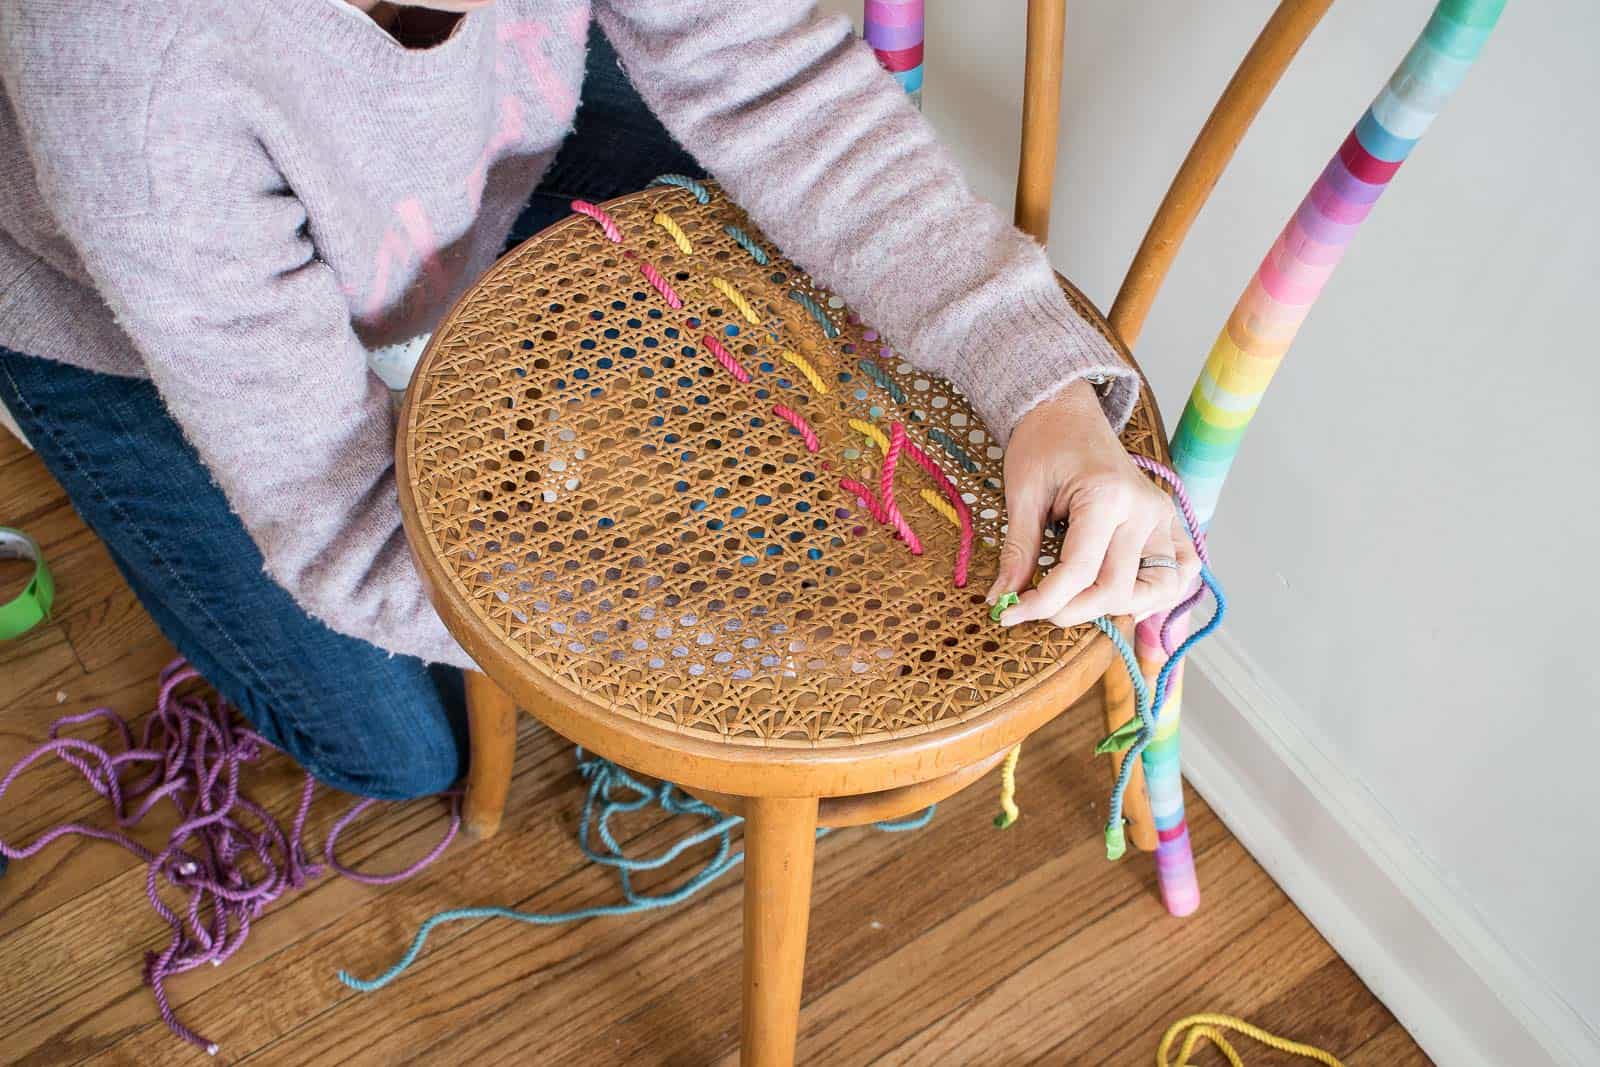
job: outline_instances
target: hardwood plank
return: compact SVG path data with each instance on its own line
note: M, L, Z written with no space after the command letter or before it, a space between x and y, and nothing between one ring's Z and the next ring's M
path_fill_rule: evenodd
M1417 1045L1409 1033L1398 1022L1394 1022L1344 1059L1346 1067L1432 1067L1433 1062Z
M233 1062L343 1001L360 997L337 982L335 975L340 966L365 974L385 967L427 915L457 896L468 871L476 883L515 885L526 882L541 853L557 853L555 845L569 830L536 817L539 796L568 793L574 785L570 749L530 721L519 734L519 758L506 829L490 843L472 846L459 842L440 862L413 880L390 887L368 887L332 877L315 883L311 891L280 901L238 955L220 969L204 969L181 976L171 984L174 1005L179 1014L205 1023L208 1034L224 1046L226 1062ZM437 838L437 825L420 834L401 809L375 817L364 833L381 836L385 854L361 861L376 870L402 865L392 853L399 848L413 855ZM133 1062L151 1063L182 1050L148 1009L134 1033L113 1035L122 1041L110 1063L130 1054ZM28 1034L28 1046L47 1056L49 1044L67 1036L48 1030ZM566 873L595 874L569 845ZM89 1013L72 1020L73 1030L99 1030L105 1023ZM348 849L341 839L341 855L362 859L358 835L352 830ZM280 937L257 936L286 922L293 928ZM437 935L434 943L446 942L456 933L446 928ZM325 824L313 828L319 840Z
M491 843L454 846L437 866L405 884L377 889L326 877L272 906L234 959L172 980L174 1007L223 1045L215 1061L169 1036L139 975L142 955L164 931L147 908L142 865L111 845L62 842L0 877L0 1059L21 1064L394 1064L551 1062L692 1065L737 1062L740 878L736 872L686 906L639 916L536 929L496 921L441 927L406 977L375 995L354 994L334 979L339 967L367 976L390 964L428 913L475 902L556 909L618 900L611 876L584 863L572 840L583 798L566 743L525 719L505 827ZM1427 1064L1425 1055L1195 796L1190 823L1208 903L1196 917L1174 921L1162 911L1146 857L1107 865L1098 844L1106 769L1089 756L1100 716L1092 701L1074 709L1027 743L1019 777L1024 818L1005 834L992 830L993 780L951 798L928 829L915 834L835 833L819 843L800 1047L805 1063L1146 1063L1169 1022L1190 1011L1220 1010L1343 1053L1352 1067ZM57 716L106 704L137 720L153 703L157 672L171 654L98 544L33 455L0 448L0 512L40 538L64 583L54 622L0 649L0 768L33 748ZM104 802L57 762L24 775L0 801L0 836L23 841L62 818L105 819ZM385 806L347 832L340 854L363 867L393 868L432 845L444 822L437 805ZM246 793L282 815L293 809L301 776L289 760L273 754L251 769ZM645 814L618 824L636 847L661 847L681 828ZM351 800L320 790L307 835L317 842ZM670 883L694 857L640 881L646 889ZM158 819L145 832L153 844L163 833Z
M7 429L0 428L0 469L19 461L33 457L31 450L16 436Z
M0 726L7 727L23 718L16 710L24 704L36 707L41 696L47 695L54 702L54 695L64 685L79 679L85 674L73 654L64 632L58 626L47 624L19 638L0 645L0 700Z
M1060 940L1000 981L983 988L981 978L963 988L964 999L894 1045L863 1058L886 1064L941 1062L1093 1062L1073 1058L1086 1046L1093 1047L1101 1035L1118 1034L1153 1014L1174 979L1174 959L1183 961L1184 975L1191 960L1225 944L1258 934L1269 912L1240 891L1249 885L1242 850L1231 839L1208 855L1214 894L1225 894L1233 906L1208 914L1199 922L1173 923L1149 897L1124 898L1097 912L1098 898L1090 897L1089 921ZM929 946L940 970L953 967L966 950L964 939ZM1010 947L1027 954L1037 950L1026 923L1011 936Z
M50 508L66 503L66 494L50 475L36 455L22 448L9 433L0 432L0 442L12 447L0 447L0 515L4 516L6 525L17 525Z
M4 702L5 681L0 681L0 766L9 767L46 740L51 724L62 716L81 713L102 706L113 708L136 726L155 703L157 673L170 660L171 650L163 643L149 643L130 649L110 666L92 674L83 671L62 634L58 633L59 647L52 649L47 664L39 664L38 687ZM60 759L48 759L30 768L0 800L0 833L9 841L27 841L50 825L108 811L104 801L92 792L77 771ZM98 741L120 751L123 745L107 724L96 722L70 728L69 735ZM0 912L12 902L4 883L0 881ZM0 913L0 929L4 929L6 916Z
M1327 960L1318 969L1280 997L1261 1005L1248 1007L1247 1020L1273 1033L1324 1048L1344 1060L1396 1024L1392 1015L1371 993L1356 975L1323 943L1320 950ZM1387 1062L1391 1064L1426 1062L1399 1058Z
M132 594L103 544L78 523L75 513L72 517L74 531L59 539L55 545L44 546L57 586L57 600L54 614L56 619L62 622L91 610L111 596L122 595L132 599ZM87 669L96 669L93 665L85 664Z
M697 900L693 908L627 920L606 920L577 928L520 928L492 924L428 955L406 977L420 989L409 995L430 1006L429 1027L372 1037L381 1053L463 1061L491 1053L518 1034L528 1018L557 1017L567 1004L583 1002L585 1018L606 1033L621 1056L653 1053L703 1063L717 1050L704 1048L708 1001L723 1006L713 1033L738 1025L739 877ZM864 909L912 937L925 906L959 904L965 893L984 893L982 883L963 884L958 894L928 879L926 836L851 831L830 835L819 848L813 943L830 945L829 959L847 960L862 950L881 952L884 938L860 920ZM955 840L1002 837L987 822L994 794L986 788L961 795L968 815L948 814L938 824ZM522 1042L550 1060L585 1055L584 1040L571 1031L551 1032L520 1035ZM574 906L614 900L615 890L606 886L599 897L557 905L534 898L535 907ZM337 1038L335 1021L327 1021L327 1032L304 1035L306 1049ZM304 1051L298 1035L279 1053L290 1059ZM639 988L668 990L641 1005ZM463 1018L488 1016L477 1026L461 1026ZM814 954L807 982L817 983ZM841 892L855 892L854 899L834 902ZM696 996L685 997L672 991L693 988ZM429 1040L447 1040L447 1046L427 1046Z
M166 643L164 637L129 589L123 587L59 617L59 624L85 671L95 672L115 663L129 647L156 641ZM178 654L167 644L170 657Z

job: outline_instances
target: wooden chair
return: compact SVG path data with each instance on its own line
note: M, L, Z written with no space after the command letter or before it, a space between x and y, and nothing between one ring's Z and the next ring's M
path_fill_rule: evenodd
M949 566L958 534L913 500L928 551L915 557L877 530L803 560L759 551L724 569L719 535L689 530L672 478L711 468L662 452L640 428L654 402L625 382L604 390L564 379L543 352L607 351L624 342L601 335L603 299L638 287L637 308L649 303L631 256L654 260L694 309L707 262L742 291L795 285L804 297L827 300L779 259L758 269L722 229L731 208L662 188L605 205L635 244L610 247L589 219L565 221L562 242L537 238L499 263L441 323L412 383L401 421L398 460L406 533L440 617L485 672L467 676L472 748L465 817L469 831L483 838L497 831L510 782L518 706L573 741L632 770L672 781L722 810L745 816L743 1063L762 1066L792 1063L797 1031L816 830L904 817L967 787L1104 677L1107 725L1131 718L1132 689L1107 640L1088 627L1000 630L984 621L982 545L970 589L952 591ZM1244 59L1170 187L1106 320L1065 281L1062 289L1120 348L1132 343L1190 224L1266 95L1332 0L1285 0ZM1058 129L1065 0L1030 0L1017 224L1042 241L1048 229ZM776 479L794 494L805 451L771 432L752 460L730 446L722 463L739 501ZM821 338L820 307L778 297L766 306L817 365L872 338L861 323L835 322L839 338ZM954 478L990 506L978 519L979 534L999 535L998 462L975 446L971 471L942 456ZM1164 462L1166 435L1146 390L1123 443ZM709 421L754 412L729 375L704 386ZM938 398L935 419L976 419L946 385L913 374L905 383ZM1130 840L1149 851L1157 837L1138 782L1129 791ZM830 446L850 436L841 402L804 409ZM826 520L786 514L767 523L772 543ZM688 257L653 220L664 209L680 219L696 253ZM713 647L729 668L764 653L771 670L706 672ZM564 291L601 317L593 328L554 297ZM728 630L706 637L705 621L683 610L714 616Z

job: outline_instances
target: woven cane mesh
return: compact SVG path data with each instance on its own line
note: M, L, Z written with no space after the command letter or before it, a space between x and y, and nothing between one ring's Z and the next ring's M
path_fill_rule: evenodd
M1007 630L990 623L983 598L1004 529L1000 453L964 398L949 383L915 369L774 249L714 186L707 205L681 188L662 187L603 204L624 240L613 244L595 220L575 215L519 247L488 272L437 331L413 382L403 432L415 512L414 551L435 554L450 579L433 595L454 598L501 640L553 698L580 695L618 715L729 744L789 746L852 745L944 728L978 714L1046 677L1094 633L1033 624ZM932 501L936 483L903 457L895 478L896 500L925 551L917 556L839 483L844 476L877 488L882 452L850 419L889 431L895 420L939 464L969 504L976 532L970 582L961 590L952 581L959 529ZM1123 438L1129 448L1157 456L1157 420L1146 396ZM791 407L815 432L821 449L814 454L773 405ZM752 380L743 383L707 352L704 336L717 338ZM642 273L640 261L653 265L684 304L675 310ZM712 278L723 278L761 320L754 326ZM795 291L812 296L837 331L831 338ZM770 261L764 266L725 229L746 233ZM805 360L827 393L782 354L787 350ZM674 221L693 251L686 253L657 217ZM1092 321L1100 316L1069 292Z

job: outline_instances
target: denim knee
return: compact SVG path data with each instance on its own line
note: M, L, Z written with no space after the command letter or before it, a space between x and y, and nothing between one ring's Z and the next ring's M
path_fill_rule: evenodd
M307 701L291 706L268 704L252 692L230 697L266 740L296 761L319 782L350 794L384 800L404 800L437 794L453 787L465 774L467 755L464 703L454 700L448 679L441 685L402 686L371 694L374 699L345 696L331 702Z

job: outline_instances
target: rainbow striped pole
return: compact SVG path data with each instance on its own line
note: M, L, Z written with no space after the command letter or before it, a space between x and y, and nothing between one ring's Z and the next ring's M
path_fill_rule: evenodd
M1227 474L1261 398L1305 318L1354 235L1393 176L1471 66L1498 19L1506 0L1442 0L1402 63L1331 160L1267 254L1215 342L1179 422L1172 444L1173 465L1186 484L1201 526L1209 525ZM1178 751L1181 666L1174 675L1156 735L1141 757L1159 838L1156 856L1164 901L1173 915L1190 915L1199 905L1199 893L1184 815ZM1165 617L1154 617L1138 625L1136 647L1143 669L1152 679L1165 661L1159 635Z
M924 0L865 0L864 19L864 37L873 50L881 66L893 74L920 109L923 79L924 29Z

